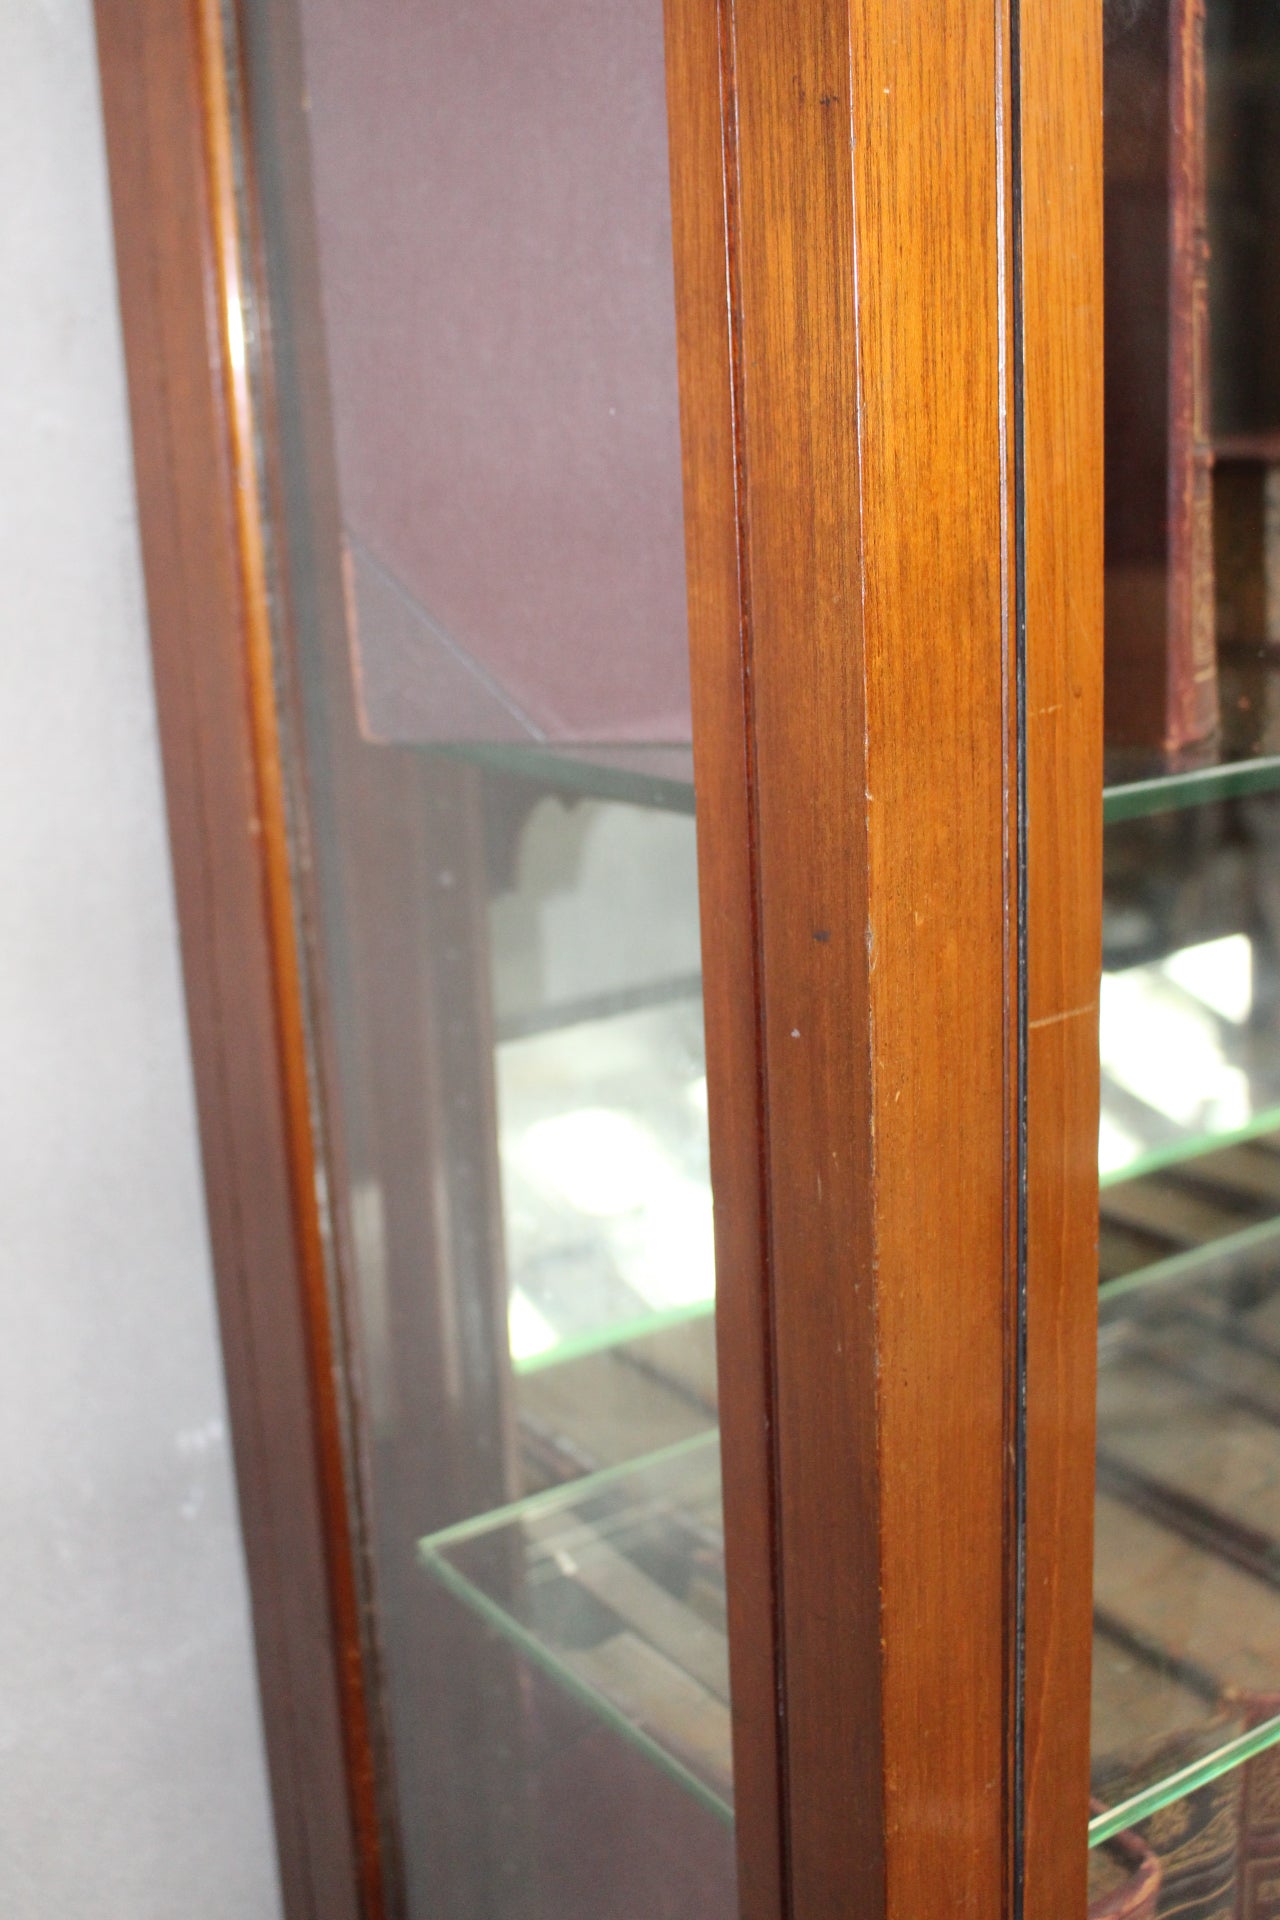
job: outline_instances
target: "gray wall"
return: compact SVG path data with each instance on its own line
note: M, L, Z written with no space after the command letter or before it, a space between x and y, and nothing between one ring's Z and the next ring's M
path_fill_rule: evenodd
M147 653L89 0L0 0L0 956L0 1913L8 1920L271 1920L279 1906L204 1221Z

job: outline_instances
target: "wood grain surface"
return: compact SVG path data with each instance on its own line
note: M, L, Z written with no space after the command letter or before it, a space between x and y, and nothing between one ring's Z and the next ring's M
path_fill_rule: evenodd
M1001 111L1006 54L998 12L936 4L917 14L886 4L862 13L853 55L860 338L860 433L866 695L874 1240L880 1403L882 1590L888 1910L892 1915L999 1914L1008 1895L1010 1832L1006 1650L1008 1623L1009 1199L1015 1168L1007 1095L1012 1072L1010 929L1016 906L1007 832L1013 749L1009 731L1010 467L1005 387L1008 157Z
M1026 662L1027 1156L1025 1823L1024 1910L1029 1915L1078 1916L1085 1911L1096 1359L1098 1034L1097 1013L1101 961L1102 611L1102 19L1089 0L1022 9L1021 82Z
M998 136L1003 54L994 17L939 4L910 19L899 10L736 0L726 17L736 118L729 143L731 276L741 323L736 368L743 673L749 740L767 1233L763 1255L770 1317L785 1781L784 1910L803 1915L1002 1913L1009 1883L1008 1514L1011 987L1008 480L1003 369L1006 157ZM701 779L718 743L702 741Z
M760 938L746 563L744 474L741 467L741 270L729 236L737 214L735 83L730 7L709 8L699 0L666 0L667 79L698 840L701 935L716 1258L716 1322L733 1725L734 1782L739 1898L743 1920L777 1920L786 1910L785 1797L773 1334L770 1311Z

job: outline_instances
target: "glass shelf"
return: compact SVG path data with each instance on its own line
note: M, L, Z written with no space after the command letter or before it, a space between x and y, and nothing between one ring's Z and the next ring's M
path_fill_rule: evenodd
M689 815L694 814L694 796L692 747L683 745L572 746L531 743L480 742L460 744L424 744L418 751L468 763L505 777L569 795L616 801Z
M638 746L633 748L544 746L537 744L476 743L424 747L421 751L459 759L496 773L561 791L690 814L694 812L692 752L685 746ZM1280 755L1264 755L1169 771L1151 756L1122 756L1111 753L1107 758L1103 821L1110 824L1280 789Z
M506 776L570 794L620 801L693 815L694 807L692 749L686 746L658 745L575 747L514 743L425 744L420 751L458 759ZM1172 770L1158 756L1110 750L1105 759L1104 822L1111 824L1280 790L1280 754L1253 754Z
M1272 1575L1262 1534L1272 1523L1280 1540L1280 1472L1258 1476L1270 1419L1280 1425L1280 1282L1246 1308L1219 1282L1201 1283L1103 1317L1095 1645L1095 1817L1089 1829L1093 1848L1251 1763L1280 1740L1280 1701L1265 1690L1280 1658L1280 1571ZM432 1534L419 1544L422 1570L723 1823L732 1820L732 1774L718 1437L713 1430L625 1465L605 1469Z
M1224 724L1216 738L1174 760L1153 750L1108 747L1104 762L1104 821L1109 824L1280 790L1280 744L1275 713L1280 686L1280 649L1268 643L1246 644L1236 641L1220 649L1219 674Z
M1222 1257L1138 1294L1104 1296L1100 1318L1093 1729L1095 1817L1089 1829L1092 1846L1134 1827L1161 1854L1166 1844L1141 1826L1165 1808L1198 1797L1198 1816L1221 1810L1242 1827L1249 1796L1263 1790L1251 1767L1280 1742L1280 1330L1280 1223L1272 1223L1247 1256ZM1265 1781L1274 1787L1276 1760L1270 1760Z
M1176 771L1158 770L1149 759L1130 763L1132 771L1123 770L1116 757L1108 754L1107 779L1103 799L1105 824L1110 824L1280 790L1280 755L1271 754Z
M1144 1789L1093 1817L1088 1825L1089 1846L1095 1849L1120 1833L1131 1829L1192 1793L1211 1785L1280 1744L1280 1715L1216 1747L1210 1743L1205 1753Z
M1280 1136L1273 1118L1270 1129L1237 1140L1204 1142L1196 1157L1183 1156L1102 1184L1099 1253L1100 1298L1104 1303L1143 1290L1188 1279L1225 1280L1268 1274L1280 1254Z
M718 1433L710 1431L623 1466L606 1469L430 1535L418 1546L421 1566L471 1610L689 1793L721 1822L732 1822L732 1767Z

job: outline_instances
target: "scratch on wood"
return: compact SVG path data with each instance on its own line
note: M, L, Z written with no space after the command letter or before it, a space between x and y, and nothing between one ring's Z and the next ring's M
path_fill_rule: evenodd
M1096 1012L1097 1004L1096 998L1078 1006L1050 1015L1031 1020L1028 1024L1028 1030L1034 1030L1062 1023L1068 1020Z

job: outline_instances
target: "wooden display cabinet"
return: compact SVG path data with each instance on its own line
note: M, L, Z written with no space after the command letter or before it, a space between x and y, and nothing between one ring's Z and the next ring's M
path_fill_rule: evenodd
M1277 532L1272 230L1280 45L1266 10L1241 0L885 5L757 0L472 1L96 0L142 523L205 1165L288 1920L950 1920L1145 1920L1273 1915L1280 1732L1280 764L1273 754Z

